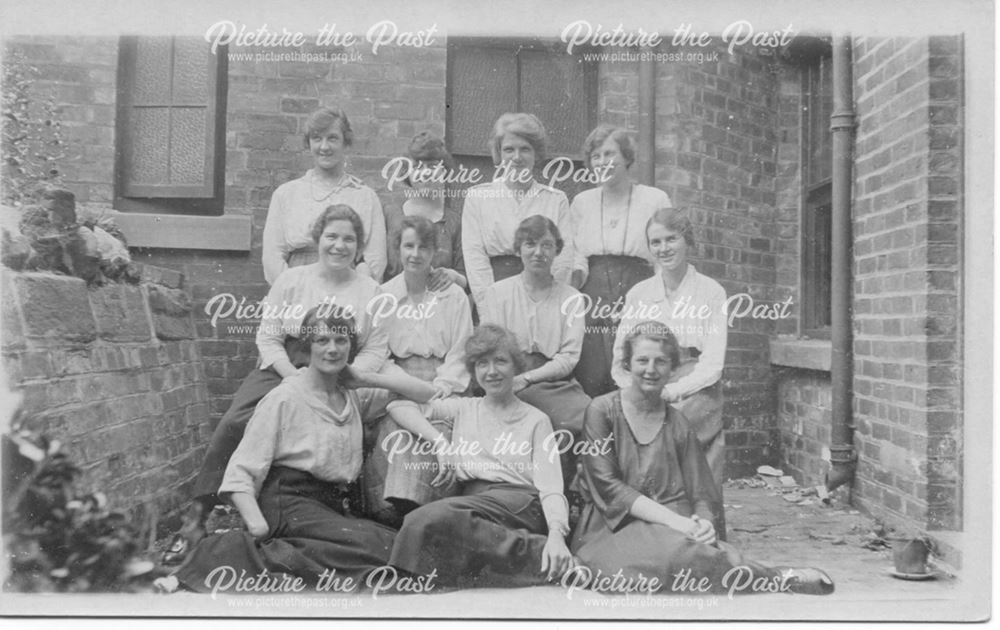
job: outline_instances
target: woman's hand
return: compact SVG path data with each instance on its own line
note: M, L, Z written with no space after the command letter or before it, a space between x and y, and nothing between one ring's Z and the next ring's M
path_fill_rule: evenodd
M664 386L661 392L661 399L669 403L673 403L681 401L683 397L676 393L671 386L673 383L669 383Z
M432 396L430 400L439 400L447 398L452 395L452 391L450 387L446 385L434 385L435 392L433 396Z
M268 524L262 515L259 518L255 517L245 518L245 523L249 532L254 538L256 540L262 540L268 536L270 529Z
M703 519L694 514L690 519L691 527L686 533L688 537L697 542L710 545L716 543L716 533L713 525L711 521Z
M515 394L527 388L530 384L528 380L524 376L519 374L515 376L512 381L512 390Z
M348 364L340 373L339 382L342 387L349 389L356 389L366 387L375 387L372 382L371 373L360 371Z
M446 487L452 484L456 475L456 463L450 451L451 446L449 442L442 434L434 442L433 451L437 460L439 471L435 478L431 481L431 485L435 487Z
M549 581L560 579L566 572L573 568L575 563L573 557L565 543L564 536L558 532L550 532L542 553L541 571L546 574Z
M458 282L458 278L459 274L455 270L441 267L432 270L428 280L427 288L432 291L441 291L447 288L451 285Z

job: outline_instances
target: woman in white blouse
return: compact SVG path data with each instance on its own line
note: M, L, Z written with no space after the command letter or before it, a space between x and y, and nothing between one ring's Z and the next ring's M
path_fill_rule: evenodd
M386 233L382 206L375 192L345 170L347 152L353 143L353 132L347 115L341 109L325 107L313 112L304 123L304 143L313 158L313 167L300 178L282 184L273 193L264 226L262 248L262 263L266 281L272 285L285 269L317 261L316 245L311 235L311 228L317 217L329 206L340 204L348 205L359 215L366 237L360 246L365 255L357 262L358 271L380 282L386 267Z
M514 391L521 400L538 408L550 418L566 449L562 457L564 478L568 487L576 476L576 458L570 447L582 430L583 416L590 400L572 374L579 358L584 331L584 319L574 315L571 305L579 298L579 292L554 277L552 269L554 259L563 251L564 243L559 228L548 218L536 215L523 220L514 233L514 244L523 262L523 271L515 276L498 282L485 290L480 305L481 322L497 324L514 332L528 363L528 369L514 378Z
M433 390L416 379L397 379L390 375L355 373L348 365L359 350L359 333L353 318L334 313L321 317L315 307L304 317L301 340L309 353L309 365L291 374L260 401L226 469L218 492L237 508L246 530L232 530L204 538L174 575L158 581L157 587L170 592L180 585L193 591L237 593L236 580L260 580L263 574L267 583L289 583L296 578L311 591L321 586L322 577L335 570L339 591L357 591L371 572L386 566L395 536L395 530L357 516L353 486L361 469L363 423L371 419L373 409L385 408L387 392L383 387L418 400L429 400Z
M505 113L496 121L490 146L497 176L492 182L471 187L467 190L462 219L462 247L466 274L472 296L478 306L486 289L495 282L520 273L523 268L519 253L514 247L513 235L518 224L528 216L539 215L551 219L567 237L572 234L568 202L564 192L538 182L534 176L534 170L544 158L547 140L546 130L536 116L525 113ZM572 243L568 243L553 263L552 272L560 282L569 282L573 257Z
M724 479L725 445L722 414L723 410L722 377L727 344L726 292L718 282L700 273L688 261L689 252L694 248L693 226L686 212L669 209L655 211L646 226L648 246L659 267L659 274L635 285L627 294L622 319L615 338L612 376L622 389L628 387L630 379L623 362L625 339L636 324L644 320L660 321L668 326L680 344L680 365L662 390L661 397L682 412L688 420L704 451L720 496ZM724 515L720 512L715 523L720 539L725 537Z
M635 183L628 173L635 160L635 142L624 129L602 124L591 132L584 143L583 157L585 165L603 179L600 186L580 193L574 198L570 211L575 232L573 238L574 254L572 284L587 297L580 306L587 309L585 337L575 375L588 395L594 398L617 388L610 374L614 333L626 293L638 282L652 276L654 260L646 244L645 225L656 209L671 207L669 196L660 189Z
M355 264L363 249L364 232L360 217L346 205L334 205L326 209L313 224L312 237L318 249L319 262L287 269L277 280L262 303L263 313L256 340L260 356L259 367L250 373L237 391L229 408L217 426L209 442L204 461L195 482L193 503L182 533L175 541L176 560L183 556L188 545L204 536L204 522L209 510L218 501L217 492L228 463L258 402L285 378L294 374L308 361L308 344L301 339L299 329L305 312L318 304L321 314L338 313L354 317L358 322L358 348L351 365L362 372L377 372L387 359L387 339L385 330L373 326L366 307L377 292L378 286L373 279L356 271Z
M400 220L392 246L403 272L382 285L372 307L375 324L386 331L392 367L432 384L439 399L462 393L468 388L470 377L465 364L464 344L472 333L471 310L467 296L459 284L453 283L438 291L430 290L433 272L432 264L437 254L441 232L435 224L422 216L405 216ZM381 521L394 525L407 512L418 506L445 495L447 488L436 488L429 483L436 477L431 465L436 461L431 454L417 455L408 450L389 459L386 449L401 429L387 416L380 424L371 454L365 462L364 487L369 512Z

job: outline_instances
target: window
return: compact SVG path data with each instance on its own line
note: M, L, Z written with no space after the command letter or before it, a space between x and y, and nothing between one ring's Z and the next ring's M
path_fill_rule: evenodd
M226 89L227 57L224 49L212 54L208 43L197 37L125 37L121 39L119 57L115 205L118 210L175 214L222 215L224 198Z
M831 319L831 190L832 168L832 135L829 122L833 107L831 67L832 59L829 43L816 39L809 48L802 67L802 166L801 170L802 186L802 317L801 328L803 336L829 339Z
M582 168L581 155L583 142L596 123L597 86L595 65L582 59L579 53L567 56L564 44L533 40L452 38L448 45L447 112L448 144L458 163L468 168L479 168L485 182L493 173L494 167L488 145L496 119L505 112L527 112L536 115L544 125L549 139L547 159L564 156L574 160L576 168ZM571 197L580 191L593 185L565 182L553 184Z

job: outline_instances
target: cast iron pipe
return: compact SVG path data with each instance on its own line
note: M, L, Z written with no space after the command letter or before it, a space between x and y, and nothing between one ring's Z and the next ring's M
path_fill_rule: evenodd
M638 179L642 183L649 186L655 186L655 72L655 65L653 61L644 57L639 60L638 79L638 136L639 140Z
M852 46L850 35L839 35L833 38L832 54L833 110L831 117L832 146L831 223L831 391L832 395L831 458L831 468L826 477L826 488L831 491L854 478L856 462L853 440L852 394L853 390L852 279L852 196L853 140L856 123L853 99Z

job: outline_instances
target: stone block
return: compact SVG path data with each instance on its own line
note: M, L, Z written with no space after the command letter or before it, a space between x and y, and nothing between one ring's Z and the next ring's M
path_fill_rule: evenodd
M109 284L89 291L90 305L99 335L102 339L114 341L143 341L151 338L146 302L139 287L120 284Z
M25 273L15 276L16 298L20 303L26 337L49 338L61 338L76 342L91 342L97 337L97 328L91 307L86 284L82 279L43 273Z

